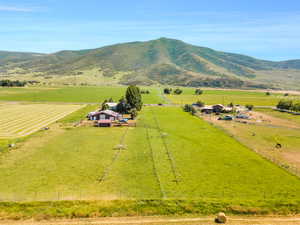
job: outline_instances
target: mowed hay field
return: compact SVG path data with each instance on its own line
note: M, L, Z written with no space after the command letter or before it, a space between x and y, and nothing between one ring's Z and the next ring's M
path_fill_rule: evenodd
M202 120L187 113L176 107L145 107L139 117L137 128L105 128L83 127L65 129L57 127L35 135L15 150L2 155L0 159L0 199L18 201L83 199L87 200L138 199L209 199L214 202L234 201L241 203L251 201L253 206L259 205L261 201L271 199L275 201L294 202L300 200L300 180L277 166L265 160L227 135L222 131ZM123 144L124 150L115 149L119 144Z
M83 87L35 87L13 88L0 88L0 100L9 101L18 101L41 102L66 102L73 103L71 102L88 103L99 103L107 99L113 98L113 100L117 102L121 97L125 95L126 90L127 86L95 86ZM141 87L141 89L149 90L150 94L143 95L143 103L164 103L160 93L160 89L153 87Z
M54 104L29 104L7 103L0 103L0 138L16 138L28 135L50 124L83 107L82 105L72 105L68 104L64 105Z
M195 95L195 88L181 88L184 92L180 95L173 95L175 94L168 95L164 95L169 99L175 104L191 104L197 102L198 100L203 101L206 105L217 104L221 104L228 105L229 103L238 104L242 105L251 104L255 106L274 106L282 99L300 99L299 95L284 96L284 94L276 93L272 93L268 96L265 92L237 90L209 90L203 89L203 95Z

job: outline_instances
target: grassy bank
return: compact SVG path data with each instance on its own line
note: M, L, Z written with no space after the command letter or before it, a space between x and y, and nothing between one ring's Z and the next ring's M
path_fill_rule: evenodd
M204 199L202 200L124 200L102 201L69 201L47 202L32 202L24 203L2 202L0 204L0 219L11 219L16 220L33 218L39 220L57 218L81 218L104 217L141 216L164 215L211 215L216 213L222 211L229 215L294 215L300 213L300 201L280 201L266 200L258 202L246 201L241 202L229 200L211 199Z

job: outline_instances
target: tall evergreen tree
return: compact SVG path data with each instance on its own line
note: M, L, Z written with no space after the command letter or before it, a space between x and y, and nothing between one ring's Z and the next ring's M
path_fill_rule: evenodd
M131 109L135 108L138 112L139 111L142 109L142 99L140 91L140 89L136 86L131 85L131 86L128 87L126 91L126 99L128 104L130 105Z

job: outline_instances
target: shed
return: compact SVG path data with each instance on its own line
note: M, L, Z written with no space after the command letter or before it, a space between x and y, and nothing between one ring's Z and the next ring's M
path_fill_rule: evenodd
M225 107L221 104L216 104L218 105L213 105L212 108L213 108L213 112L218 113L219 113L223 111Z

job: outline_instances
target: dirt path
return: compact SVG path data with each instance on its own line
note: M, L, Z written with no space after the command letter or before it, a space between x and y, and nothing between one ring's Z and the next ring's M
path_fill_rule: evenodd
M88 219L59 220L47 221L0 221L0 225L37 225L101 225L99 224L108 225L116 225L123 224L121 225L138 224L150 224L161 225L168 224L187 225L191 224L204 225L216 224L214 222L214 217L192 218L183 218L153 217L125 217L123 218L110 218ZM282 225L300 225L300 217L230 217L226 224L241 225L247 224L248 225L254 225L258 224L267 225L271 225L275 224Z

